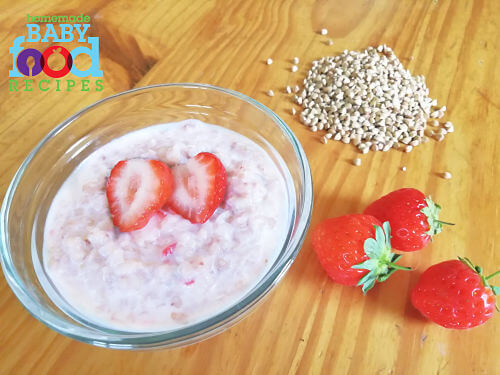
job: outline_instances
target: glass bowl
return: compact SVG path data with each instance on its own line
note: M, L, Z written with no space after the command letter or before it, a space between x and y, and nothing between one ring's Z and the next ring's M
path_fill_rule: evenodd
M53 129L35 148L24 161L15 175L6 193L0 213L1 261L6 280L19 300L31 314L49 327L66 336L98 346L119 349L139 349L172 347L190 344L205 339L226 329L238 321L260 302L282 278L298 254L310 222L313 196L311 172L304 151L291 130L276 114L258 102L238 92L202 84L162 84L127 91L102 100L82 110ZM228 128L250 138L264 149L281 169L286 181L289 198L289 220L288 233L277 258L263 278L235 304L223 311L203 321L171 331L139 333L119 331L99 326L73 314L69 305L46 290L51 284L44 270L42 259L43 230L49 207L60 186L82 160L99 147L126 133L152 125L189 119L196 119Z

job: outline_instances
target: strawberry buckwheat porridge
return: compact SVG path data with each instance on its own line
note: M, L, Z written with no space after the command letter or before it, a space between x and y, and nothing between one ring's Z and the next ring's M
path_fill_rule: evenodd
M45 270L60 295L83 317L89 321L109 328L130 331L154 331L176 329L211 317L239 301L266 273L281 251L290 220L289 195L284 174L262 148L244 136L221 127L194 120L152 126L122 136L99 148L84 160L62 185L51 204L44 230L43 258Z

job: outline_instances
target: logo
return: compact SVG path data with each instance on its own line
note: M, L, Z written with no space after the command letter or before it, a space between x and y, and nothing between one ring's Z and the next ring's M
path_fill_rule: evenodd
M80 79L80 91L90 91L92 83L94 91L103 91L103 80L90 78L101 78L103 74L99 67L99 37L86 36L91 24L82 22L90 22L90 16L81 15L77 16L33 16L27 15L27 22L38 22L36 23L27 23L28 36L17 36L8 51L12 56L12 67L9 71L9 85L9 91L33 91L35 87L42 91L48 91L52 89L56 91L71 91L77 84L75 77ZM74 62L77 57L84 54L90 58L91 64L86 70L79 69ZM65 64L56 70L49 67L49 58L54 55L61 55ZM48 47L42 50L29 47L29 43L51 43ZM63 45L70 42L86 43L90 46L79 46L70 50ZM30 78L44 74L48 79L39 80L37 85L33 85L34 80ZM61 80L64 76L68 79Z

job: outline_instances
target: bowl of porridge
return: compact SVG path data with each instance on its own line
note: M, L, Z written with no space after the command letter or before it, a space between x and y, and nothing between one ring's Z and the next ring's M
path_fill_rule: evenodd
M275 114L257 101L235 91L202 84L163 84L131 90L102 100L79 112L53 129L22 163L5 195L0 218L2 268L9 285L28 311L47 326L69 337L98 346L122 349L143 349L181 346L200 341L228 328L250 312L280 281L298 254L310 221L312 206L312 181L309 166L301 145L286 124Z

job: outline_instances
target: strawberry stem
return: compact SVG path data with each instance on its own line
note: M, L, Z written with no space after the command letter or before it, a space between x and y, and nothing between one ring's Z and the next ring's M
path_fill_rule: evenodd
M406 270L410 271L412 269L409 267L402 266L392 263L390 263L389 266L396 269L401 270Z
M447 225L451 225L452 226L456 224L454 223L452 223L439 220L437 220L435 221L441 224Z
M473 271L477 272L477 271L474 264L467 258L466 257L462 257L458 256L458 259L463 263L473 270Z
M500 270L499 270L494 273L484 278L487 280L491 279L489 278L493 278L493 277L498 275L499 273L500 275Z
M421 212L426 215L428 224L430 229L425 233L430 236L432 241L433 236L439 234L442 230L442 225L455 225L452 223L446 222L439 220L439 215L441 208L441 206L432 200L431 196L424 199L427 206L422 208Z
M500 295L500 287L495 286L491 285L488 283L488 279L492 278L497 275L500 274L500 270L497 271L490 275L486 277L482 274L482 268L478 266L476 266L467 258L458 256L459 260L470 268L479 275L485 287L490 288L495 296ZM499 311L500 313L500 307L496 304L495 303L495 307L498 313Z
M357 285L361 287L364 294L374 286L375 282L383 282L398 270L411 270L411 268L394 264L403 255L393 253L390 244L390 225L387 220L382 227L375 225L375 238L367 238L364 243L364 250L369 259L352 266L353 269L362 269L370 271L359 280Z

